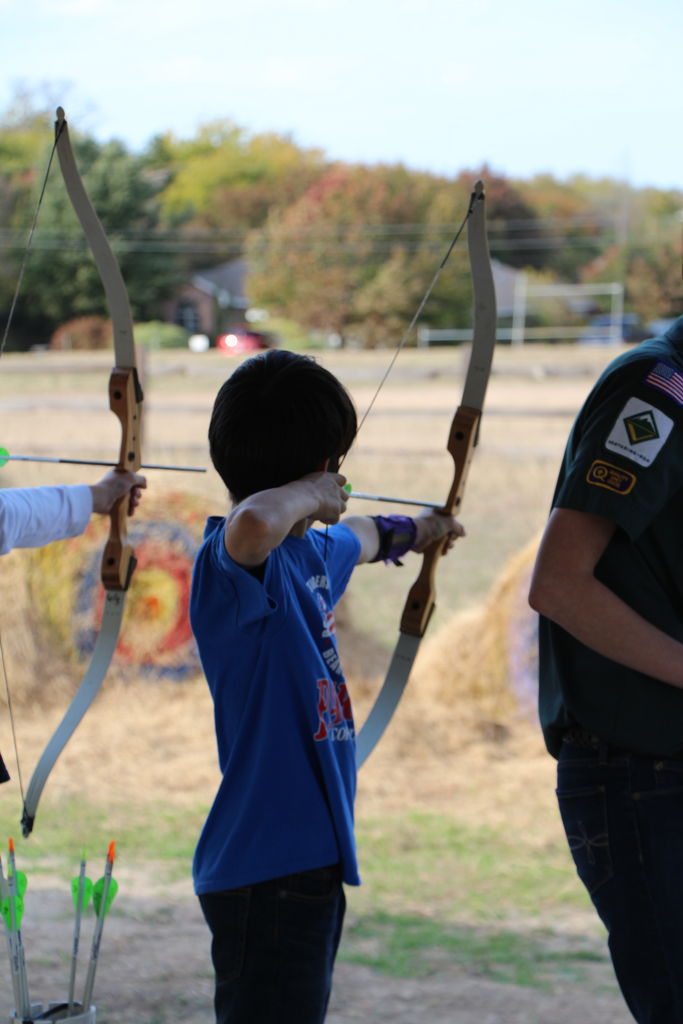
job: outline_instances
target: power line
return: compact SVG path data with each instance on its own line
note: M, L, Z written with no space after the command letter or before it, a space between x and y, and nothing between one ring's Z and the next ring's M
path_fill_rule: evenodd
M111 232L112 247L118 254L145 253L200 255L242 255L248 243L254 252L277 251L300 252L323 249L330 253L359 253L368 245L378 255L391 253L400 245L411 253L436 251L442 248L444 239L452 235L453 223L436 223L320 224L300 227L288 231L282 241L266 227L247 230L232 229L198 233L137 231ZM582 216L574 218L548 218L533 220L492 221L489 226L489 244L493 253L572 251L604 248L617 242L618 225L610 218ZM32 248L45 251L86 252L87 246L81 236L42 229L35 234ZM680 230L678 216L651 218L639 234L655 244L666 233ZM24 229L2 228L0 232L0 251L22 251L25 244Z

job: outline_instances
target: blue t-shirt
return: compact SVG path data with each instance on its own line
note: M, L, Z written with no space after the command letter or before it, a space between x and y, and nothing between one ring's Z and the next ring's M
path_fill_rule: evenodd
M353 825L353 807L356 787L355 732L350 699L339 661L334 628L334 607L344 591L361 550L355 533L340 524L329 528L328 534L310 529L303 538L289 537L267 557L263 582L232 560L224 547L224 518L210 517L195 565L190 606L190 620L213 699L221 782L195 851L193 874L197 894L225 890L339 862L345 883L359 884Z

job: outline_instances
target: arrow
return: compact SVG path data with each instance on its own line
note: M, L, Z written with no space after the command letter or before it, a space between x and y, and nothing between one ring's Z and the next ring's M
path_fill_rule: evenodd
M93 902L96 914L99 919L103 920L109 910L114 899L118 892L118 882L112 877L109 878L103 877L96 882L93 891Z
M19 1010L22 1000L19 979L19 966L15 940L11 925L9 886L4 876L2 865L2 861L0 857L0 911L6 927L6 937L10 967L15 1008Z
M24 906L23 893L21 887L22 878L24 882L23 888L25 892L25 881L26 877L23 872L19 872L17 880L17 884L16 891L13 896L7 895L2 901L0 908L0 912L8 929L15 930L19 929L23 918Z
M105 461L59 457L34 456L11 454L4 448L0 448L0 469L10 461L53 463L115 467L117 463ZM207 468L201 467L180 466L157 464L145 464L140 466L141 469L186 472L205 473Z
M397 498L356 492L349 489L350 485L346 485L344 490L346 490L350 498L389 503L399 505L403 505L418 506L424 508L439 509L443 509L443 504L427 501L421 501L413 499Z
M71 889L75 912L75 919L68 998L68 1013L71 1017L74 1007L74 997L77 963L79 949L82 914L86 911L93 893L93 883L86 875L86 865L85 854L83 854L79 869L79 875L71 880Z
M113 877L113 866L115 855L115 841L109 844L104 874L95 884L93 888L93 903L97 919L93 935L88 972L85 985L82 1006L85 1012L89 1010L92 997L95 976L99 955L100 945L105 918L118 891L118 883Z
M13 980L16 975L16 989L17 1009L23 1018L31 1018L31 1008L24 952L20 929L24 911L23 897L27 886L27 878L24 872L17 872L15 857L14 842L11 837L8 842L9 849L8 862L7 897L2 902L2 914L8 933L8 940L12 964Z

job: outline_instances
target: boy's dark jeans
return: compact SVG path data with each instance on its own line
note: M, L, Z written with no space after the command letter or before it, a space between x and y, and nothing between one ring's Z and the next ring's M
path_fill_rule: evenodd
M683 759L657 757L616 750L601 742L593 748L564 742L559 759L557 795L565 829L577 870L609 934L609 947L617 979L633 1016L641 1024L681 1024L683 1020Z
M216 1024L323 1024L332 985L333 966L341 934L345 908L345 899L338 865L282 877L238 889L200 895L200 904L212 934L212 957L216 978L215 1002Z

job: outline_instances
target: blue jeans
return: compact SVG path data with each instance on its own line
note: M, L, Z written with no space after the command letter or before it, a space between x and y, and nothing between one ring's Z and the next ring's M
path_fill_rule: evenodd
M567 838L578 873L608 931L609 948L616 976L631 1013L639 1024L683 1024L683 759L669 759L615 750L602 743L596 749L563 743L558 765L558 801Z
M215 1008L217 1024L322 1024L326 1014L332 983L333 966L341 934L346 903L338 864L283 877L237 889L200 895L200 904L212 934L212 958L216 977Z

